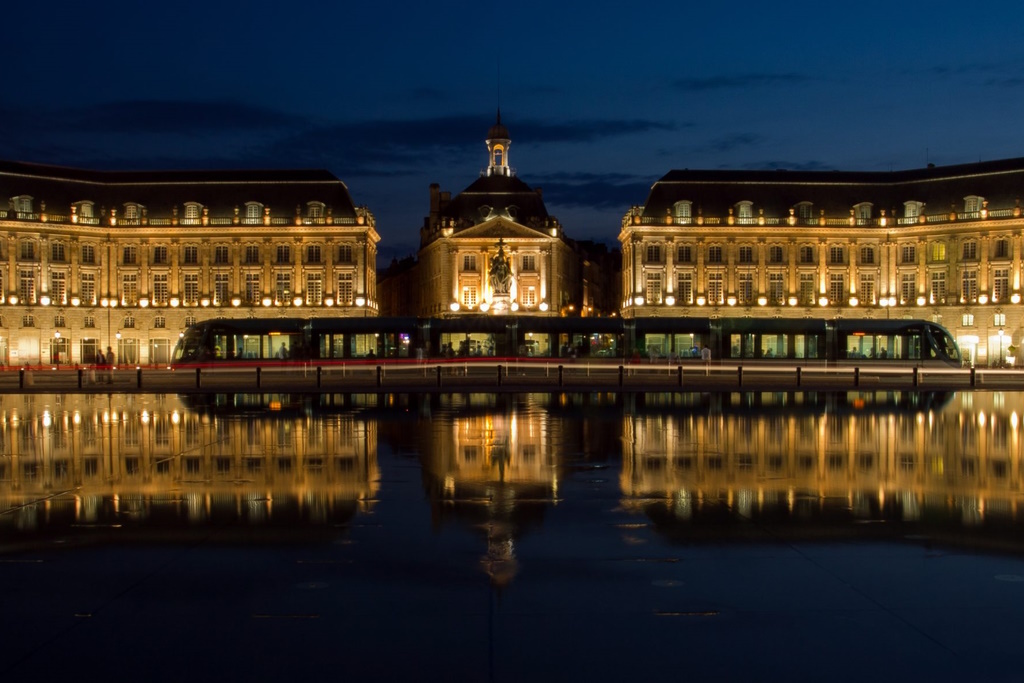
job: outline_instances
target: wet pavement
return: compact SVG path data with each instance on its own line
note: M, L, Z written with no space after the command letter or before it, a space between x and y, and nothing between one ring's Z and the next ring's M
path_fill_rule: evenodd
M1020 444L1014 410L1021 395L976 395L909 410L906 403L845 417L833 408L785 415L794 466L772 471L768 409L746 417L719 404L710 411L648 410L643 406L514 402L397 403L391 407L355 406L322 419L307 412L269 417L264 436L253 433L254 414L204 410L149 396L118 412L52 400L31 412L5 404L0 425L11 466L3 470L0 539L0 669L7 677L136 676L146 680L281 680L314 675L380 680L516 681L647 677L869 680L1019 680L1019 648L1024 639L1024 548L1017 511ZM980 413L991 442L975 453L965 439L950 447L941 473L922 425L952 444L941 428ZM815 453L814 488L800 479L801 425L809 419L820 445L843 431L865 435ZM95 409L97 463L91 465L88 434L69 427L69 474L62 478L53 424L88 424ZM760 432L764 452L756 455L751 479L738 433ZM868 469L862 460L829 475L828 460L843 452L876 454ZM708 467L680 466L695 438ZM882 429L895 466L889 469L870 432ZM925 457L907 472L904 440ZM172 426L163 456L160 426L164 414ZM29 470L25 424L39 469ZM972 457L980 466L980 476L965 476ZM131 440L135 414L143 428L138 441ZM187 441L194 416L197 447Z

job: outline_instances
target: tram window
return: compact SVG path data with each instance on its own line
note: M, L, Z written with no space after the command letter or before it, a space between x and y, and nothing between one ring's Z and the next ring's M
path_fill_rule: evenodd
M695 358L700 356L700 341L694 334L677 334L674 340L674 347L678 356L682 358L690 357Z
M669 348L669 340L668 335L662 334L647 334L645 337L645 347L648 355L651 359L655 359L667 356Z
M818 335L808 335L798 334L793 336L794 358L806 358L811 359L819 357L818 351L819 343L819 339Z
M551 357L551 340L550 335L530 332L526 332L521 346L519 352L519 356L538 357Z
M600 357L617 357L616 339L615 335L609 334L595 334L590 335L589 344L589 351L591 356Z
M761 339L762 343L762 356L766 358L771 358L788 357L789 353L787 342L788 340L787 336L783 334L764 334Z

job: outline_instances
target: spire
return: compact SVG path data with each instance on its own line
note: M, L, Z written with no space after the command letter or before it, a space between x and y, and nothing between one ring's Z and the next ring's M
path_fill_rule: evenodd
M508 164L508 149L511 142L508 130L501 122L500 106L497 111L496 123L489 129L486 141L489 155L489 163L486 175L500 175L511 176L511 171Z

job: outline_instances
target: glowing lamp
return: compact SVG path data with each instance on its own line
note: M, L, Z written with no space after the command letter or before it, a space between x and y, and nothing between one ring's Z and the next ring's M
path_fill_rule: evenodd
M452 312L456 312L460 310L460 304L457 302L452 302L449 307Z
M46 306L50 305L51 301L50 297L47 295L43 295L40 297L40 301L41 305Z
M828 298L824 296L821 296L818 301L819 305L823 307L827 306L829 302L828 303Z
M927 302L926 298L923 296L919 296L916 301L918 306L925 306Z
M759 296L757 302L759 306L766 306L767 304L767 298L764 296Z
M241 299L238 297L232 297L231 302L232 306L237 307L241 305Z
M303 298L299 296L295 296L292 302L294 306L301 306L303 303Z
M988 297L986 294L982 294L978 296L978 303L983 305L988 303Z
M539 308L542 312L546 312L549 308L548 305L546 301L542 301L539 306Z
M672 295L668 295L665 299L665 304L669 306L671 306L675 305L676 300L674 296Z

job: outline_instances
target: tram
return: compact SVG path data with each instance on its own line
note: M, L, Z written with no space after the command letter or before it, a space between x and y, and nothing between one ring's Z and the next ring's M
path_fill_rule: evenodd
M961 353L952 335L939 324L923 320L902 320L794 318L702 317L625 319L617 318L565 318L517 316L464 316L448 318L390 317L346 318L213 319L190 326L182 335L172 355L172 364L221 363L280 363L315 360L319 362L392 359L423 360L430 358L578 358L632 361L683 362L700 359L705 346L715 361L779 363L786 362L872 363L962 366Z

